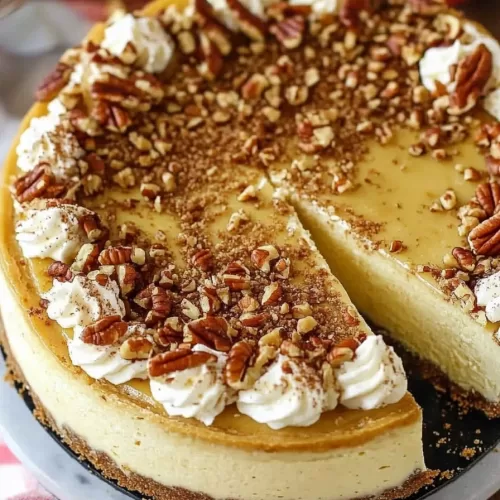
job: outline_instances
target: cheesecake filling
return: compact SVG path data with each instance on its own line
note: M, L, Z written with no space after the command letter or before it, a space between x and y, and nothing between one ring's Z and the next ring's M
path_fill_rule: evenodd
M130 14L126 14L106 28L104 37L101 46L127 63L133 63L144 70L151 73L159 73L165 70L173 55L175 46L173 41L163 28L157 19L143 17L137 18Z
M83 245L89 242L88 237L80 223L82 217L92 216L93 212L83 207L69 204L59 204L50 207L48 203L38 203L34 202L23 209L22 218L16 225L15 230L17 239L25 257L32 258L48 258L68 264L72 262Z

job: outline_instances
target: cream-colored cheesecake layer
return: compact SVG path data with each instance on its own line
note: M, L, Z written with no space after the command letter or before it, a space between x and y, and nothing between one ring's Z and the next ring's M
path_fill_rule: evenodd
M344 220L334 221L323 211L310 203L296 199L296 206L302 220L310 230L320 250L358 308L376 324L382 325L390 331L392 335L412 351L431 361L448 375L450 379L467 390L474 390L495 403L500 399L500 372L498 368L499 345L494 339L493 334L439 294L437 290L417 274L411 272L400 262L395 259L384 250L370 250L353 236Z
M174 486L205 493L215 498L249 499L254 498L277 499L340 499L373 495L402 484L413 472L425 469L421 445L421 417L383 433L378 437L358 446L339 448L324 452L291 452L271 453L259 451L248 451L209 443L170 432L162 424L166 418L155 414L106 391L107 384L91 383L85 375L69 371L47 346L42 342L10 288L6 287L0 307L5 324L9 345L32 390L55 420L59 428L68 428L86 441L91 448L105 453L122 468L130 470L166 486Z

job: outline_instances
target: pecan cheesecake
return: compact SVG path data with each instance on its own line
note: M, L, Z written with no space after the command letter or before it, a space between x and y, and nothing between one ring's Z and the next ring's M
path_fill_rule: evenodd
M409 496L433 478L423 463L420 410L409 393L401 359L366 325L330 268L346 287L360 309L418 355L435 363L487 413L496 416L500 385L494 361L498 348L494 323L500 319L497 265L500 189L494 178L500 170L499 128L491 118L499 115L500 51L497 43L479 28L433 0L389 1L381 5L360 1L303 1L197 0L187 6L159 0L138 15L127 14L93 30L82 45L68 51L37 93L37 102L24 121L6 166L7 189L2 194L1 270L8 285L0 306L5 324L4 342L17 377L26 383L37 402L39 416L66 438L72 448L126 487L157 498L285 499L398 498Z

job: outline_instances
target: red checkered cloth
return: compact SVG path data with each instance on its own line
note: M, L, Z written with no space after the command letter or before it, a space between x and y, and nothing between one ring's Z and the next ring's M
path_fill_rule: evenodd
M0 500L55 500L53 496L48 493L41 487L33 476L28 472L11 452L3 441L0 434Z

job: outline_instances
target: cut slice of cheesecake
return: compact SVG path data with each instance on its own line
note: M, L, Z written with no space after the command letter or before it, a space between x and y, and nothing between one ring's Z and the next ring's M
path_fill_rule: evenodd
M422 34L419 46L412 32L380 35L383 44L371 47L372 58L341 69L331 80L337 82L341 90L335 92L333 119L322 122L316 111L297 117L297 131L294 146L287 145L287 159L270 165L272 183L285 189L317 245L359 309L376 324L387 328L396 339L418 356L433 363L454 382L453 396L484 410L489 416L498 417L500 398L500 373L497 368L499 349L498 324L498 237L497 216L499 197L498 111L500 47L483 29L453 13L443 13L435 17L420 19ZM340 154L322 155L317 133L327 127ZM467 83L465 73L477 70L477 74ZM356 100L363 103L348 110L348 103ZM346 108L347 124L341 116Z
M285 137L287 128L276 129L280 115L276 91L258 87L280 67L288 67L288 43L270 41L271 53L262 52L265 25L257 14L236 1L228 2L232 21L253 43L233 37L207 3L196 2L194 15L161 11L168 3L156 2L147 13L159 18L125 16L104 30L99 26L82 46L69 51L38 92L39 100L24 121L21 135L7 161L5 175L12 192L4 190L2 202L1 268L8 287L0 306L5 326L5 343L18 377L27 384L36 400L40 415L69 442L72 448L128 488L156 498L401 498L414 493L434 476L424 468L421 437L422 413L407 390L401 359L364 322L299 221L293 208L270 184L265 170L254 162L255 155L268 166L277 153L266 133ZM240 63L262 65L262 77L249 75L241 83ZM270 103L257 112L249 102L265 91ZM291 89L286 93L293 102L305 91ZM305 25L310 21L293 11L293 22ZM224 55L235 64L223 71ZM306 71L310 86L315 75Z

